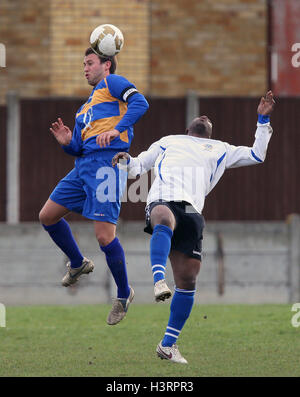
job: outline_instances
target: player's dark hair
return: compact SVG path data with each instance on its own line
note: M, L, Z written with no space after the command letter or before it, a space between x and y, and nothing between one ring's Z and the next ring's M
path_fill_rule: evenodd
M87 56L91 54L93 54L97 55L100 61L100 63L105 63L103 62L109 61L111 62L111 66L109 70L111 74L114 74L116 70L117 66L116 56L110 57L102 57L98 54L94 52L94 51L90 46L85 52L85 56Z
M206 137L207 134L205 125L197 119L194 119L190 125L189 124L188 131L189 131L200 136L201 137Z

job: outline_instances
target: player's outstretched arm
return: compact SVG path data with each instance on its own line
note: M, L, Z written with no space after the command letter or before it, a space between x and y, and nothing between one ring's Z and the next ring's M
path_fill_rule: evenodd
M261 98L260 102L257 109L258 117L257 129L255 135L255 140L252 147L240 146L235 146L226 144L227 148L226 155L226 168L233 168L257 164L264 162L266 155L269 141L273 131L270 125L270 115L274 108L275 102L272 91L268 91L265 96Z
M269 116L272 112L274 108L275 102L272 91L268 91L265 96L261 98L260 102L257 109L257 113L264 116Z
M155 162L159 155L164 153L159 141L152 144L147 151L142 152L136 157L132 157L126 152L120 152L115 155L112 160L112 165L114 166L118 164L123 162L119 161L121 160L125 161L121 165L123 165L126 160L127 170L130 176L135 177L143 174L147 172L154 166Z
M57 122L52 123L52 128L50 128L51 133L52 133L60 145L62 145L66 146L70 144L72 137L72 131L66 126L64 124L61 118L58 118Z

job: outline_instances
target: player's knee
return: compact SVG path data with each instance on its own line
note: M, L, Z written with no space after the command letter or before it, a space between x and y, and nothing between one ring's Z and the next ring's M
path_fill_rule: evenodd
M49 220L45 211L42 209L39 213L39 220L41 224L47 225L49 222Z
M174 230L175 226L175 219L173 214L169 208L165 206L161 205L158 205L152 210L151 215L151 223L152 227L153 227L159 224L166 226Z
M159 220L158 224L160 224L166 226L170 228L173 228L173 224L172 219L169 218L171 217L163 216L159 218Z
M46 226L49 226L58 222L58 220L56 219L52 219L54 218L50 216L48 212L43 209L42 209L39 214L39 219L40 223Z
M198 264L193 266L193 267L188 270L185 267L184 272L182 268L180 269L181 270L176 272L176 286L179 288L183 289L192 290L196 289L197 276L198 276L200 268L200 260L199 262L199 266Z
M151 223L153 227L159 224L162 225L166 226L172 229L173 230L175 226L175 221L169 214L161 213L157 213L153 216L151 216Z
M181 289L190 290L195 290L196 288L196 276L187 277L189 276L185 277L181 277L179 281L179 282L176 283L176 286Z
M96 238L100 246L104 247L111 243L111 242L114 238L114 236L111 236L106 233L101 232L97 232L99 233L96 233Z

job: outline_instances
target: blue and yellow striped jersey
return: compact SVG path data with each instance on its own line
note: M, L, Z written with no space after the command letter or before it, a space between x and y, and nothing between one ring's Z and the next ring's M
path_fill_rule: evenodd
M114 74L110 74L95 86L91 94L86 103L81 106L76 115L74 128L71 143L63 148L67 153L77 156L103 150L111 149L123 151L128 151L133 137L133 126L148 108L148 104L144 96L139 93L134 85L125 78ZM96 143L96 135L114 129L120 130L120 136L111 141L110 145L104 148L100 148Z

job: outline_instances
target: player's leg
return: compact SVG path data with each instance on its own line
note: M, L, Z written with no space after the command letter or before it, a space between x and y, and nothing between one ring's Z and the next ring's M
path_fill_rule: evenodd
M170 259L172 267L175 285L180 289L185 290L195 290L196 286L197 277L199 273L201 265L201 261L199 259L193 258L181 252L174 250L172 250L170 254Z
M127 274L125 255L123 248L119 240L116 236L116 225L108 222L95 221L94 223L95 233L101 249L105 253L107 264L111 272L117 287L117 299L114 301L112 309L108 316L107 321L108 325L114 325L121 321L125 316L129 306L134 296L134 290L129 286Z
M55 202L50 199L48 199L39 214L39 218L44 228L55 243L65 254L69 258L71 263L71 267L76 268L82 266L83 257L73 236L69 225L64 218L70 211L65 207Z
M116 225L112 223L107 222L95 221L94 223L95 233L101 249L105 254L107 262L117 286L117 298L123 299L127 299L130 293L130 288L128 282L125 258L125 254L122 246L119 240L116 236Z
M170 254L170 259L174 276L175 286L176 284L175 290L170 307L170 316L163 339L157 347L157 353L162 358L181 363L188 363L180 354L176 345L176 342L191 312L194 302L194 298L196 287L196 279L200 269L201 263L199 259L192 258L181 252L172 250Z
M117 297L114 301L112 309L107 319L108 324L112 325L116 324L124 318L134 295L133 289L129 286L128 281L124 250L119 240L116 236L116 226L119 217L121 205L121 198L125 188L127 179L127 173L121 173L119 169L111 167L112 154L109 150L107 153L102 152L100 157L91 161L83 158L81 162L81 178L84 180L87 196L83 211L84 216L94 221L94 228L96 237L100 247L106 258L107 264L111 272L117 287Z
M174 214L168 206L164 205L157 205L150 211L150 221L153 232L150 242L150 255L152 272L153 276L155 301L165 300L171 296L171 292L165 282L165 273L167 261L170 252L172 235L176 225L176 220Z
M45 226L49 226L59 222L60 219L67 215L70 211L65 207L53 201L49 198L44 205L41 210L39 214L39 219L41 223Z
M72 234L69 224L64 218L71 211L81 213L86 198L86 194L84 190L76 169L73 169L68 175L59 182L40 212L39 218L43 226L57 246L61 249L70 260L67 264L68 271L62 280L62 285L66 287L75 283L82 274L90 273L94 268L94 264L89 260L83 257L77 244Z

